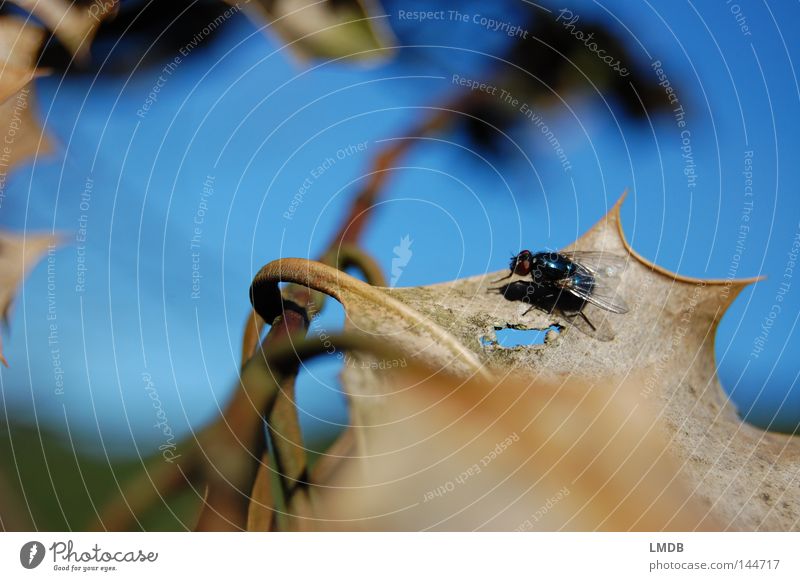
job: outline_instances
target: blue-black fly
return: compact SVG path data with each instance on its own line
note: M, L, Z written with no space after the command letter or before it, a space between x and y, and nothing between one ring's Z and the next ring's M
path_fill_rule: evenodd
M597 329L584 312L584 308L588 303L610 312L620 314L628 312L628 307L617 292L620 276L626 266L626 260L620 256L597 251L547 252L534 253L524 250L511 258L509 275L495 282L510 278L515 275L526 277L530 276L530 280L518 280L497 288L508 300L520 300L532 305L525 314L535 307L550 312L558 310L567 318L581 317L593 332Z

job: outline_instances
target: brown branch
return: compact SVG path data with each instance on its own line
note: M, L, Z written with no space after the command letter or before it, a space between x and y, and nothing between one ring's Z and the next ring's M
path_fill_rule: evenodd
M237 391L221 418L203 434L202 443L208 457L206 468L208 489L195 530L201 531L231 531L244 530L247 526L252 487L262 463L262 459L266 446L263 430L262 409L270 418L282 385L303 360L327 352L327 347L321 342L303 337L274 344L269 352L263 351L250 359L242 372L242 389ZM283 507L298 507L294 514L303 517L310 517L310 504L306 488L302 486L291 496L284 497ZM343 335L334 339L341 348L388 352L384 346L370 345L366 338ZM284 510L279 516L285 528L303 528L311 521L305 518L295 519ZM305 485L304 481L297 480L297 485Z
M288 375L281 384L277 400L268 421L269 434L274 448L276 469L278 474L283 498L290 502L297 495L307 495L304 489L307 479L307 459L296 411L294 375ZM253 498L256 507L251 506L248 521L249 530L270 530L274 523L270 506L266 502L274 502L274 494L271 489L272 483L270 476L269 457L265 453L257 472L256 479L262 489L254 485L253 492L259 499ZM351 244L343 244L335 254L329 253L323 259L326 263L335 264L338 269L357 268L369 283L375 285L385 285L385 279L379 266L370 256ZM243 345L243 357L247 357L255 333L263 319L254 311L247 323ZM287 528L298 530L305 521L288 516L279 520ZM310 509L310 498L294 500L293 506ZM323 293L313 292L315 310L321 308ZM249 528L251 523L256 529Z
M214 531L245 530L253 483L267 445L263 433L262 410L270 411L277 395L280 375L276 377L275 370L270 368L265 358L256 356L249 360L242 372L241 385L228 405L222 417L203 434L202 443L207 455L206 475L208 489L196 527L197 531Z
M250 503L249 502L246 529L250 531L268 532L274 529L276 500L273 493L272 480L272 472L270 468L270 456L267 449L262 454L261 463L257 469L256 477L252 487Z
M324 264L332 265L339 270L345 270L349 268L355 268L363 275L367 283L373 286L386 286L386 280L380 265L368 254L353 244L342 244L335 254L331 250L319 260Z
M356 243L369 219L378 196L391 174L391 170L401 156L407 153L414 143L413 137L428 135L446 126L450 111L450 107L434 109L434 113L410 131L402 138L392 141L390 146L376 156L372 172L366 184L355 198L351 206L350 214L327 248L330 252L345 243Z
M252 309L247 318L243 334L241 360L242 369L246 363L254 354L259 342L261 334L265 325L264 320Z

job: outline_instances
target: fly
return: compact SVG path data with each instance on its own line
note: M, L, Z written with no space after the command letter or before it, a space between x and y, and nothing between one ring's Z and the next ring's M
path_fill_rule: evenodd
M626 261L623 257L603 252L589 251L575 251L566 253L550 252L533 253L528 250L524 250L511 258L508 276L493 282L505 280L515 275L526 277L530 276L531 281L521 280L509 283L497 289L509 300L522 300L532 305L524 314L536 307L551 312L557 309L567 318L574 319L579 316L594 331L598 330L584 312L584 307L589 304L613 313L622 314L628 311L627 305L617 293L621 273L625 270Z

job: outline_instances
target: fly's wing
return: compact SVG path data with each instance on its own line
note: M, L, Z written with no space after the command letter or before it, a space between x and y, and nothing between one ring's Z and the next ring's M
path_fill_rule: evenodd
M579 266L587 270L593 275L598 278L613 279L618 279L627 267L627 260L621 256L600 251L575 251L567 254L568 257Z
M595 271L591 270L580 262L576 262L579 276L574 276L559 282L561 286L575 295L590 303L613 313L624 314L629 310L625 302L619 295L617 288L620 281L619 270L603 271ZM619 257L615 258L620 259L624 265L624 260ZM611 265L606 268L611 269Z
M621 314L627 313L629 309L625 302L618 294L617 290L601 280L596 279L595 286L590 289L581 285L565 285L569 291L590 303L611 312Z

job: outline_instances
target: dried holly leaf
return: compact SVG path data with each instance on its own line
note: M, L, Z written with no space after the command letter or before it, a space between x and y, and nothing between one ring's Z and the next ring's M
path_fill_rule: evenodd
M17 287L21 283L28 271L38 263L44 253L57 245L57 238L51 235L37 234L17 235L4 232L0 232L0 316L7 325L11 305L16 294ZM0 362L7 366L8 364L2 352L2 343L0 343Z
M264 320L272 321L281 310L277 281L296 282L337 297L347 310L346 329L392 344L444 373L465 376L477 373L513 373L515 377L539 378L550 381L572 376L589 377L603 390L621 389L618 378L632 375L638 378L635 397L654 403L671 453L681 468L674 478L685 481L721 527L745 530L793 530L800 524L800 491L793 484L800 455L800 438L764 432L742 423L720 387L715 371L714 338L718 322L739 291L757 279L704 281L676 275L646 261L629 246L622 232L619 214L621 199L603 220L569 248L598 251L624 256L629 261L619 288L631 311L621 316L589 308L588 317L611 340L603 341L575 326L574 320L536 310L524 315L529 305L505 299L491 290L507 270L427 287L388 289L371 287L331 268L309 261L286 259L268 264L257 276L251 290L255 307ZM374 361L357 354L348 354L357 365L346 365L342 381L351 401L351 416L358 454L369 453L369 437L359 426L379 424L393 386ZM497 329L507 328L550 330L543 344L507 349L491 343Z
M380 6L376 0L323 0L258 0L248 4L245 8L270 24L268 29L275 32L292 52L304 59L321 58L329 59L344 58L355 60L368 60L387 57L390 49L392 34L383 17ZM235 0L226 0L237 7L241 4Z
M620 294L632 308L626 315L607 314L595 309L591 314L596 324L609 328L616 338L604 343L572 327L570 320L536 310L523 317L528 305L504 300L490 293L490 281L506 274L501 272L418 289L399 289L387 292L421 313L440 321L450 318L445 327L465 345L481 354L484 362L545 378L571 374L604 379L607 389L616 389L612 377L635 373L640 378L638 396L658 403L673 457L678 458L682 474L725 528L748 530L796 530L800 524L800 492L794 482L800 457L800 437L764 432L742 422L719 384L714 357L714 340L718 323L730 304L744 287L758 279L728 280L703 280L680 276L656 266L637 254L624 238L619 213L624 195L604 218L567 250L595 250L627 257L629 262L620 286ZM495 330L508 327L546 330L557 324L564 330L557 334L551 333L543 345L506 349L495 345L483 346L481 338L493 338Z

